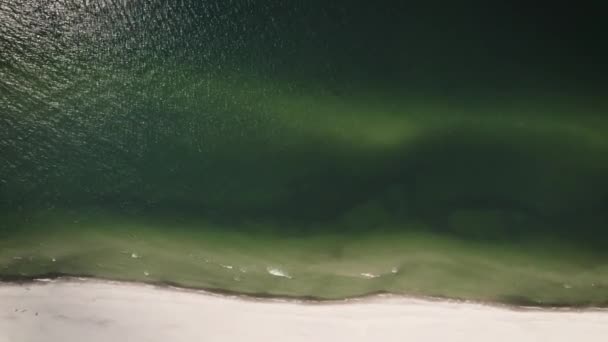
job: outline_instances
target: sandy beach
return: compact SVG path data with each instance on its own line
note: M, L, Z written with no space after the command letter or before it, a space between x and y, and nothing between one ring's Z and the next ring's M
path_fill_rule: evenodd
M166 288L140 284L76 279L61 279L25 284L0 284L0 342L49 341L108 341L117 340L140 341L406 341L604 341L608 333L608 310L569 310L521 309L468 303L395 297L378 297L340 302L315 303L266 299L262 300L211 294L206 292Z

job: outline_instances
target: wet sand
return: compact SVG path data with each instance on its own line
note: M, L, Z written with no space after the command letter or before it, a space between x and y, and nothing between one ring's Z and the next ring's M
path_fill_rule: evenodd
M519 309L470 303L395 297L379 297L354 300L319 303L247 298L215 295L208 292L156 287L149 285L92 280L61 279L53 281L24 284L4 284L0 286L0 342L45 341L110 341L114 340L147 341L400 341L408 340L423 341L604 341L608 333L608 310L571 310Z

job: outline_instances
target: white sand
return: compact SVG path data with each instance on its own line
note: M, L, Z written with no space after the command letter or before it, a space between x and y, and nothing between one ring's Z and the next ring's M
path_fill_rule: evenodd
M608 341L608 311L583 311L512 310L508 308L466 303L431 301L403 298L376 298L344 303L309 304L268 300L253 300L135 284L98 281L59 280L50 283L21 285L8 284L0 285L0 342L45 341L69 342L120 341L206 341L407 341L553 341Z

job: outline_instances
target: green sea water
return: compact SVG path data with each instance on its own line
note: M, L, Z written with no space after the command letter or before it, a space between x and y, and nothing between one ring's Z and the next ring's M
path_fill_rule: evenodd
M608 107L602 82L604 50L589 42L599 30L582 25L584 37L563 35L559 42L549 39L560 26L545 22L546 31L533 36L525 26L510 29L509 8L497 13L458 7L346 2L163 1L64 1L0 2L0 278L10 281L60 275L88 276L159 283L257 295L335 299L383 292L535 305L600 306L608 305Z

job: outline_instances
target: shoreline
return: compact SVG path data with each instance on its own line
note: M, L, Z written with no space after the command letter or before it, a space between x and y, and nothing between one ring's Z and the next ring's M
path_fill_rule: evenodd
M335 341L339 340L362 341L402 341L406 339L421 341L449 340L454 341L536 341L540 340L561 341L583 340L587 342L603 341L608 334L608 309L569 310L538 308L509 308L477 303L383 295L358 299L327 302L316 302L288 299L264 299L232 295L222 295L205 291L137 283L81 278L59 278L54 280L44 279L27 283L0 283L0 342L42 341L57 342L86 340L92 342L126 338L133 341L272 341L286 338L291 341Z
M0 280L22 280L34 277L76 276L141 282L192 288L230 294L236 293L265 298L275 296L309 300L341 299L387 293L426 298L443 298L521 306L562 307L608 307L608 256L551 241L530 241L517 245L462 240L425 232L381 233L369 235L335 235L290 237L269 235L257 236L227 231L199 222L184 222L170 226L164 223L151 224L108 217L104 220L81 214L45 224L43 220L35 219L27 225L30 230L12 234L0 243Z
M496 299L483 299L444 295L436 295L419 293L397 292L382 290L372 290L358 294L326 297L322 295L302 295L296 294L240 290L219 287L210 287L184 284L178 281L158 279L141 279L126 277L118 277L99 275L88 273L45 272L31 275L19 274L0 274L0 286L14 284L38 284L47 280L55 282L82 282L86 281L119 284L148 285L163 289L171 289L198 292L222 296L238 297L243 299L288 301L315 304L321 304L326 303L330 304L356 301L373 300L377 298L405 298L422 300L432 302L437 301L442 302L469 303L516 310L584 311L602 310L608 310L608 296L592 304L585 302L569 303L555 300L549 301L539 301L523 296L503 296Z
M256 303L289 303L301 305L345 305L363 303L380 303L393 300L410 300L431 303L443 303L467 305L475 305L518 312L601 312L608 313L608 306L575 306L510 304L510 303L435 296L411 295L377 291L365 294L340 298L327 298L312 296L301 296L279 295L264 293L248 293L215 288L206 288L190 287L171 282L165 282L151 281L147 282L106 278L87 275L74 275L59 273L53 273L36 276L18 276L12 277L0 276L0 288L7 286L44 286L50 284L102 284L116 286L131 286L178 292L223 298L229 298Z

